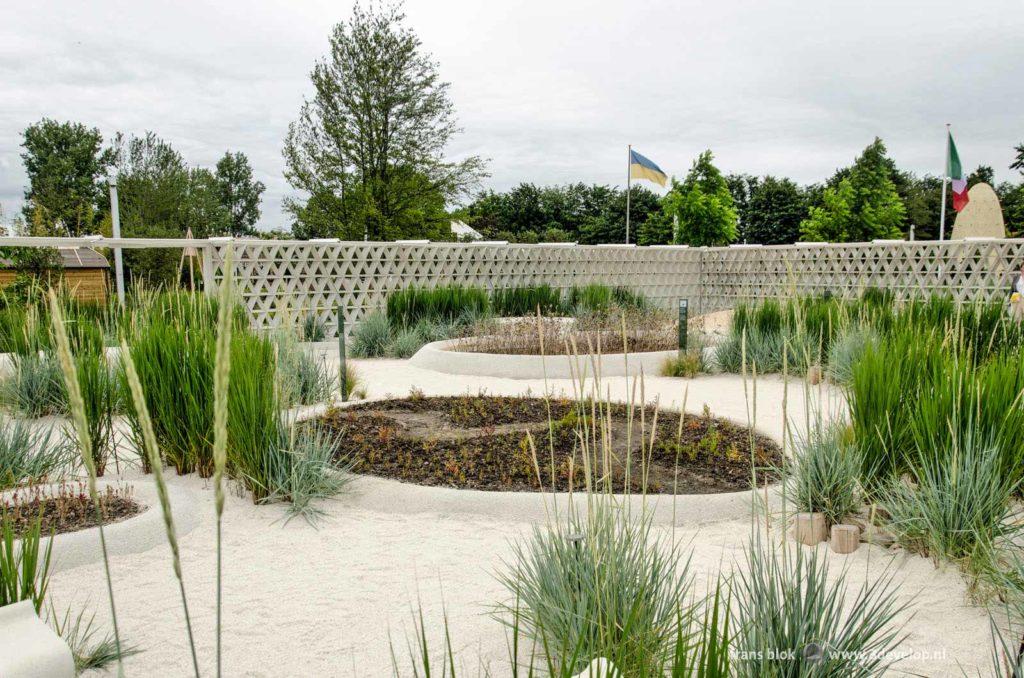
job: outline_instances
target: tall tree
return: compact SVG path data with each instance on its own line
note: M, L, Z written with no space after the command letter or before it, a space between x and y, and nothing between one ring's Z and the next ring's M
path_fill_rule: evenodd
M750 183L749 195L742 219L742 237L745 242L768 245L783 244L791 244L800 238L800 224L807 216L808 212L805 198L799 187L790 179L768 176Z
M253 178L253 172L246 154L239 152L233 153L229 151L216 163L215 178L220 202L230 213L230 231L233 236L250 235L254 233L256 223L261 216L260 207L261 196L266 186Z
M101 150L102 137L98 129L87 127L79 123L61 122L46 118L24 129L22 147L26 150L21 155L29 183L24 195L23 217L27 223L39 222L41 231L48 235L78 236L91 233L95 225L96 206L102 192L100 178L108 158Z
M896 238L901 237L905 214L905 208L893 182L894 169L881 139L877 138L862 153L848 170L836 173L842 177L837 184L825 189L822 205L811 208L809 217L801 223L802 239L810 241L860 242L883 238Z
M445 159L445 149L458 131L448 84L439 78L437 63L422 51L421 41L406 25L400 5L366 9L357 3L348 22L336 24L330 38L330 55L316 63L311 76L315 94L302 105L298 120L291 124L284 143L285 175L292 186L310 196L305 201L289 200L285 205L295 218L295 232L300 235L336 234L349 238L389 239L399 237L432 235L448 231L444 202L464 193L482 177L484 162L476 155L457 162Z
M736 237L737 214L728 184L713 162L713 154L708 149L698 157L682 183L673 180L673 188L663 199L663 207L667 216L678 220L677 242L696 246L709 246L724 245L734 241Z
M969 174L967 180L969 188L979 183L985 183L995 188L994 170L991 166L983 165L979 165L973 172Z

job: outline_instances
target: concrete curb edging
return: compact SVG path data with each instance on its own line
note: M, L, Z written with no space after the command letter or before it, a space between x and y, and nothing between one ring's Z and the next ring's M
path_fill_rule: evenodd
M132 486L134 500L147 508L133 518L103 526L108 555L122 555L147 551L162 543L166 544L167 538L155 483L150 480L138 479L119 481L98 479L97 490L104 491L107 486ZM58 534L53 537L51 572L62 571L102 560L102 554L98 528L94 527L67 533ZM200 521L196 511L196 500L191 490L174 484L168 484L167 489L178 538L190 533ZM58 488L59 483L40 486L44 490ZM4 498L17 490L8 490L0 495Z
M573 378L577 363L591 375L594 370L592 355L571 356L565 355L517 355L467 352L457 350L458 340L444 340L426 344L407 362L411 366L440 373L518 379L562 379ZM604 354L600 356L602 377L629 376L637 375L642 370L645 375L659 375L665 359L678 355L676 350L622 354Z

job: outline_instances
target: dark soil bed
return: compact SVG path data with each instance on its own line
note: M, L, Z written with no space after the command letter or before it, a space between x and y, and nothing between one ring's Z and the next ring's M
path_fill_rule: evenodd
M42 517L41 531L43 535L68 533L98 526L94 505L84 486L70 485L50 494L42 494L33 489L20 490L12 497L7 497L4 501L6 511L13 519L14 535L20 536L27 532L37 518ZM99 492L104 525L122 521L141 513L145 508L133 499L130 490L108 488L104 491Z
M456 397L414 397L330 410L321 421L336 439L337 455L353 461L356 472L425 485L500 491L539 491L538 466L545 490L585 489L584 455L588 448L594 478L611 478L615 492L624 490L628 472L630 491L656 493L707 494L749 489L751 478L751 439L749 429L712 416L707 410L702 416L686 415L681 428L678 413L659 411L652 444L653 406L641 413L636 407L631 419L627 405L599 406L596 419L590 406L584 407L571 400L552 400L550 420L545 400L537 398L464 396ZM753 457L760 480L772 480L782 459L777 444L763 435L753 435ZM601 433L602 428L610 429L610 439Z

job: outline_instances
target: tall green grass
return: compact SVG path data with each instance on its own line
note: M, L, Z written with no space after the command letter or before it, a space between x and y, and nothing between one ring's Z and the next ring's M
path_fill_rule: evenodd
M550 315L560 313L563 307L560 291L546 284L531 286L524 286L495 289L491 295L491 305L495 314L502 317L518 317L535 315L539 310L542 315Z
M439 321L456 322L470 316L487 314L490 310L490 300L486 291L481 288L451 285L431 288L413 286L390 293L386 301L386 316L393 327L410 328L422 321Z

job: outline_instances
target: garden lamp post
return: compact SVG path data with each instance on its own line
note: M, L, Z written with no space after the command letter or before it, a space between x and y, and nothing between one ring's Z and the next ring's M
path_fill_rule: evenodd
M112 226L112 235L115 240L121 238L117 184L117 169L111 169L108 174L108 179L110 194ZM119 302L123 308L125 301L124 281L123 272L122 251L119 246L114 246L115 271L116 289Z

